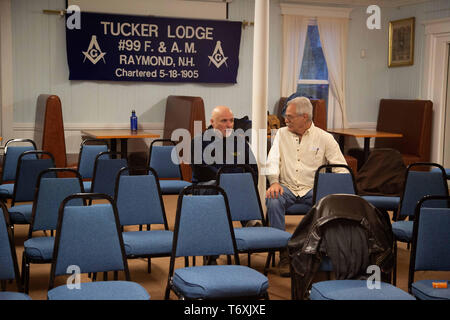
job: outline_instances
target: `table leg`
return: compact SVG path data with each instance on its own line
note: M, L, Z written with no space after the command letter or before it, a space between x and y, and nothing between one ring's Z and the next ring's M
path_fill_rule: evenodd
M343 135L339 135L339 143L340 149L342 153L343 154L344 154L345 138L345 136Z
M124 138L120 139L121 141L121 157L122 159L127 158L127 143L128 139Z
M117 143L116 139L110 139L110 151L113 152L117 152ZM111 157L114 159L117 157L114 155Z
M370 137L365 137L364 140L364 162L366 162L368 158L370 151Z

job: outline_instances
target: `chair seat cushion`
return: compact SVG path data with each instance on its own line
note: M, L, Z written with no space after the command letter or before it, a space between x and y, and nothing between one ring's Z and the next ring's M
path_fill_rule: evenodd
M310 299L313 300L415 300L415 298L406 292L388 283L380 282L380 289L375 288L371 289L367 288L367 280L332 280L328 281L325 281L314 283L311 288Z
M12 198L14 189L14 184L12 183L8 184L1 184L0 187L0 197L3 198Z
M30 296L24 293L16 292L11 292L7 291L9 292L0 292L0 300L32 300Z
M85 192L87 193L91 192L91 189L92 181L83 181L83 187Z
M413 227L413 221L396 221L392 223L392 230L394 235L397 240L405 242L409 242L412 241Z
M235 237L238 250L260 249L269 248L281 248L287 246L288 242L292 235L288 232L280 230L275 228L269 227L245 227L241 228L234 228Z
M184 187L192 185L191 184L191 183L187 181L179 180L159 180L161 192L163 194L178 194Z
M288 209L287 207L286 214L289 215L304 215L309 212L309 210L312 208L309 205L296 203L296 204L291 205Z
M140 231L124 232L122 233L126 254L128 256L138 256L147 255L162 254L166 254L170 255L172 250L173 236L173 232L168 230L151 230L149 231Z
M379 209L383 209L391 211L391 210L395 210L399 207L400 197L392 196L363 196L361 197L370 203L374 206Z
M249 268L245 266L235 265L209 265L202 266L182 268L175 270L172 280L174 286L184 297L192 299L213 298L250 297L258 297L266 293L268 286L268 278L254 269Z
M34 260L51 260L53 256L54 237L32 237L24 242L24 249L26 256Z
M80 283L80 289L69 289L67 285L62 285L48 291L48 299L51 300L149 300L150 296L146 290L140 284L129 281L98 281L94 282Z
M11 207L9 210L11 222L13 224L28 224L31 222L32 212L32 204L28 204L24 205L19 205Z
M450 300L450 287L444 288L433 288L432 282L442 282L442 280L420 280L412 283L411 291L414 296L421 300Z

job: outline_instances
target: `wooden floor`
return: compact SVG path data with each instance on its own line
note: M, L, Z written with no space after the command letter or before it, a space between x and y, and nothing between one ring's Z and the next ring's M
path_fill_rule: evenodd
M152 269L151 273L147 273L147 260L141 259L128 260L131 277L132 280L137 282L146 288L150 295L152 300L159 300L164 299L164 293L167 282L169 262L169 258L156 258L152 260ZM45 300L47 297L47 292L50 269L50 264L32 264L30 275L30 289L29 294L33 300ZM268 275L269 281L269 291L270 299L275 300L289 300L291 296L290 278L283 278L278 275L275 268L271 268ZM399 267L397 285L400 288L407 291L407 283L409 259L409 252L404 244L399 243L398 258ZM19 267L20 269L23 249L23 243L26 238L28 231L28 226L23 226L17 225L15 228L15 241ZM172 230L174 224L177 196L165 196L164 200L169 226ZM262 272L265 264L266 254L252 254L252 267ZM288 232L293 232L301 219L301 216L286 216L286 227ZM449 273L442 273L435 273L435 276L442 279L449 279ZM241 255L241 264L247 264L247 255ZM15 290L14 286L9 284L8 289ZM185 264L180 258L179 267ZM171 299L176 299L175 295L171 295ZM418 278L422 277L419 273Z

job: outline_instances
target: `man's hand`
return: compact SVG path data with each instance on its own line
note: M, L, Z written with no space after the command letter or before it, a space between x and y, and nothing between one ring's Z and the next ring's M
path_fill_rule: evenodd
M267 189L266 194L266 198L278 198L279 195L283 195L284 191L282 187L279 183L275 182Z

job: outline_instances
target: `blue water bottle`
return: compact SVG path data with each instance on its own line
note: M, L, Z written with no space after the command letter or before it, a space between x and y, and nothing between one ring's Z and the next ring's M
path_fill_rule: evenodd
M135 110L132 110L132 113L130 119L130 128L132 132L136 132L138 129L138 120L136 115Z

